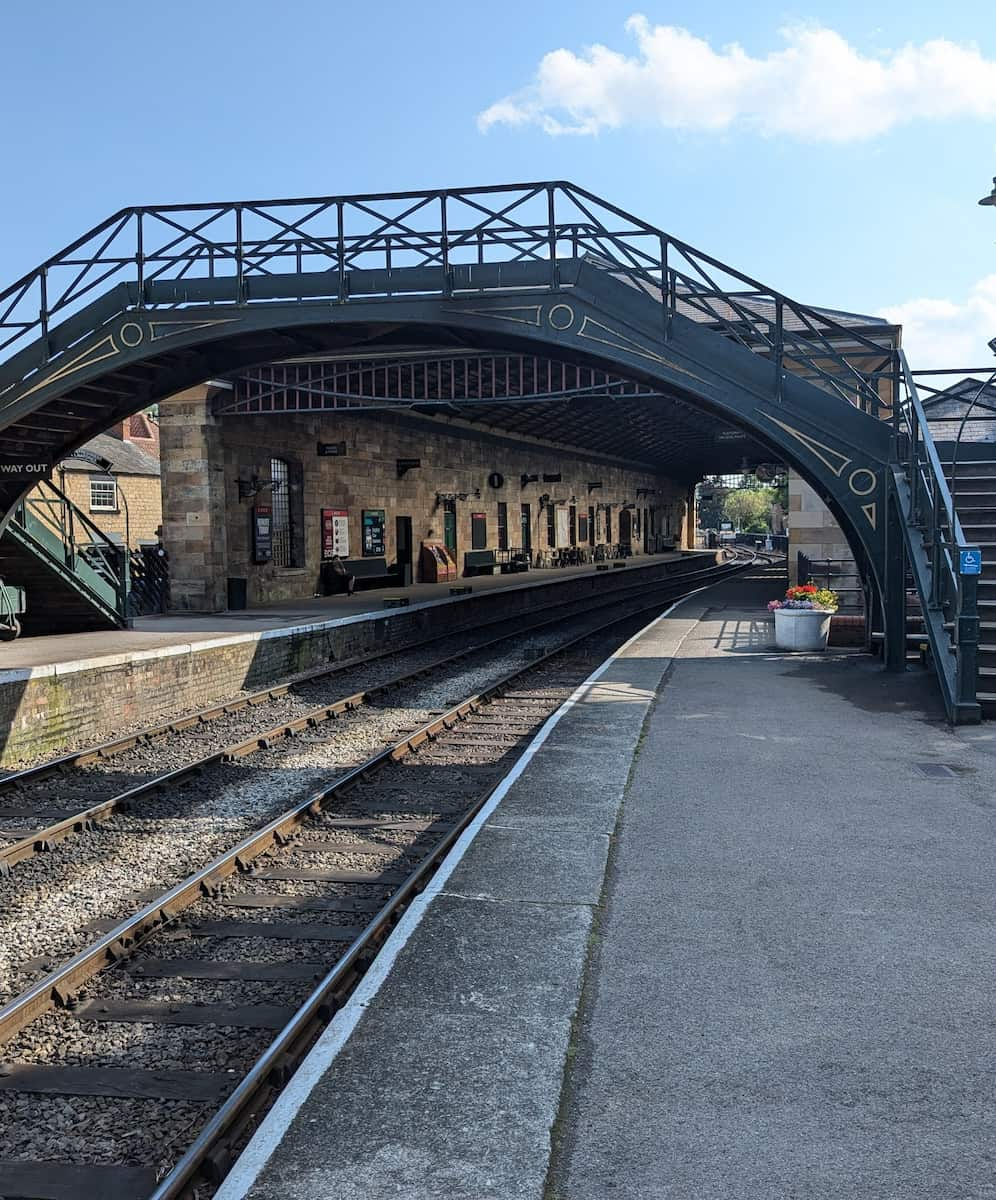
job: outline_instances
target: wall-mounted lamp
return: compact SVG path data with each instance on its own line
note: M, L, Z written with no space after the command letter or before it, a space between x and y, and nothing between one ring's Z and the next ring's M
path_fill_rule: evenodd
M279 491L284 486L284 481L279 480L275 482L269 479L264 479L254 474L248 481L241 478L237 478L238 496L239 500L253 499L263 491L268 488L275 492Z

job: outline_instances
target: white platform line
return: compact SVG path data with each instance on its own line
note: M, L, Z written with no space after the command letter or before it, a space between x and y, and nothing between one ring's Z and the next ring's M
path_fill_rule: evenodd
M713 584L705 586L680 599L640 630L597 667L564 703L547 720L450 851L426 888L410 905L349 1000L328 1025L260 1125L233 1168L215 1194L214 1200L242 1200L263 1170L304 1102L348 1041L364 1011L376 995L398 957L420 923L432 900L440 893L468 850L473 840L563 717L581 701L614 663L625 656L627 649L672 613L678 607Z

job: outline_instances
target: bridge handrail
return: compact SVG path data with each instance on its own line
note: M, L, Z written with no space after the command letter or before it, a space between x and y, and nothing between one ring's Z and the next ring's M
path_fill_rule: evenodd
M878 360L889 350L864 327L844 324L833 314L804 305L568 181L546 181L473 188L267 200L129 207L118 211L0 292L0 350L25 351L37 340L39 366L65 351L67 339L47 341L55 319L69 317L103 285L136 284L139 308L179 304L152 298L147 286L157 280L210 277L233 281L225 303L247 303L246 281L262 276L311 271L317 261L328 278L332 298L349 301L347 277L352 269L373 265L388 272L404 266L441 268L444 295L452 268L463 262L547 262L549 289L559 289L558 256L568 245L575 258L607 259L613 272L653 293L661 305L665 339L681 309L709 317L722 332L772 360L777 390L787 363L815 373L837 396L877 414L881 405L879 383L889 372L859 369L842 353L866 350Z

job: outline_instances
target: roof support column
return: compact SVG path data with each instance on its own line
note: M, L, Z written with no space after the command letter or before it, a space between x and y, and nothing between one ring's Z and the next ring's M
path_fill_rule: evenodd
M210 385L198 385L160 404L161 457L163 500L163 542L169 556L171 611L218 612L227 609L227 558L224 456L220 421L212 415L210 402L214 391Z

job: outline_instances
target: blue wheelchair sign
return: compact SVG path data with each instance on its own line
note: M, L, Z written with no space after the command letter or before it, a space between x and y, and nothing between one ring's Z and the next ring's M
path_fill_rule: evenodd
M960 565L959 569L961 575L980 575L982 568L982 559L981 550L975 548L970 549L964 549L960 551Z

